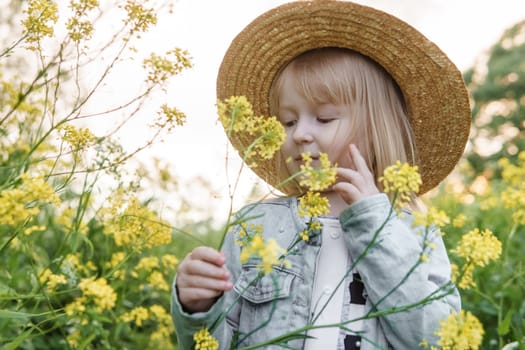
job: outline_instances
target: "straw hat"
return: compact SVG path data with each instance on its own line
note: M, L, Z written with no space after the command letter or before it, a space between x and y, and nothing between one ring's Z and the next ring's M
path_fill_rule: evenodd
M223 59L217 79L217 98L224 99L233 96L245 95L253 105L254 114L269 116L269 92L273 81L279 70L299 54L316 48L327 47L349 48L368 56L386 69L399 85L405 97L408 108L410 121L415 137L418 164L423 183L419 193L423 193L438 185L452 170L462 155L468 138L471 119L468 95L460 71L437 46L408 24L391 15L372 8L345 1L333 1L319 0L293 2L279 6L263 14L250 23L232 42ZM277 170L282 165L279 157L269 161L259 161L259 166L251 169L270 185L275 186L281 181ZM230 141L239 150L244 149L251 141L235 135Z

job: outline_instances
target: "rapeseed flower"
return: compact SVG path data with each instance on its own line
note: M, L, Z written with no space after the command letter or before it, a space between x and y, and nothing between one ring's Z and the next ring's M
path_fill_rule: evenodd
M217 340L209 333L208 329L204 328L201 329L192 336L195 342L194 350L216 350L219 348L219 344Z
M72 125L68 124L64 124L56 128L61 134L61 140L69 144L72 150L77 151L82 151L93 144L94 144L96 138L88 128L77 128Z
M245 96L233 96L223 101L217 101L217 108L219 120L229 136L241 139L248 139L251 141L246 142L242 150L243 156L243 160L252 167L257 167L257 159L271 159L274 155L281 147L284 142L286 135L284 128L280 122L274 117L254 116L252 106Z
M409 202L414 194L418 192L422 181L417 166L412 166L407 163L402 163L398 160L395 164L388 167L384 170L383 176L378 179L382 183L385 193L393 194L398 208Z
M165 82L171 77L176 75L183 71L184 69L193 67L190 59L188 51L176 48L166 52L166 56L161 56L154 53L151 53L149 58L144 59L143 66L147 73L146 81L153 84L157 84ZM176 121L182 120L180 112L175 112L171 109L167 109L162 112L176 115Z
M488 228L482 231L476 228L463 235L457 247L452 252L470 262L476 266L486 266L490 261L497 260L501 254L502 250L502 244L493 234Z
M411 224L415 227L422 227L425 229L429 228L430 226L443 227L451 221L444 211L438 209L434 207L430 207L427 212L415 211L413 213L413 224Z
M457 313L451 313L448 318L440 321L440 329L435 333L439 338L438 344L441 350L476 350L480 347L484 333L482 325L478 319L468 311L461 310Z
M27 9L23 12L26 14L26 18L21 21L25 29L25 39L30 45L28 48L32 50L36 50L40 41L45 37L52 37L54 33L54 26L58 19L58 7L56 1L48 0L29 0Z
M67 284L67 280L65 275L61 274L54 274L49 268L45 268L41 273L39 277L39 281L41 284L45 284L46 288L51 291L55 291L58 286L58 285L62 285Z
M335 183L337 174L337 167L332 165L326 153L319 153L319 161L320 165L319 168L313 168L311 154L307 152L301 154L303 162L305 163L300 166L300 177L299 184L304 188L306 188L310 191L322 191L326 189L330 186Z
M315 217L329 213L329 209L330 207L328 199L325 197L321 196L319 192L311 192L309 191L299 198L299 203L298 207L299 215L309 217Z
M473 275L475 267L481 267L486 265L491 261L497 260L500 256L502 251L502 244L488 229L481 231L476 228L463 235L458 245L452 252L466 261L461 268L456 265L452 265L452 281L457 284L460 288L465 289L475 286Z
M258 265L265 275L272 271L274 265L280 265L288 263L282 260L286 253L286 250L280 247L278 243L273 238L265 242L261 234L255 234L249 238L248 243L243 248L241 252L240 259L241 263L245 263L250 257L258 257L261 261Z
M101 278L95 279L94 277L90 277L81 280L78 286L82 292L84 297L90 298L95 305L95 311L100 312L112 309L115 305L117 299L117 295L111 286L107 282L106 278Z
M134 322L138 327L142 326L144 321L148 320L149 316L149 313L147 308L140 306L139 306L126 313L121 316L121 320L128 323L130 322Z

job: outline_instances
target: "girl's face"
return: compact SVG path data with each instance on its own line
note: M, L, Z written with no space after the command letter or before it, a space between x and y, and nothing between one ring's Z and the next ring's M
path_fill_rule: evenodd
M294 81L294 74L286 74L283 78L279 94L279 107L277 112L279 119L285 128L287 137L281 151L285 159L292 159L286 163L290 175L297 173L300 169L300 165L303 164L301 154L306 152L310 153L313 161L311 165L315 167L319 165L319 153L327 153L332 164L336 163L338 167L355 169L349 154L349 144L354 143L363 152L363 147L355 140L349 139L350 129L355 124L348 105L337 105L330 103L315 103L308 100L302 95Z

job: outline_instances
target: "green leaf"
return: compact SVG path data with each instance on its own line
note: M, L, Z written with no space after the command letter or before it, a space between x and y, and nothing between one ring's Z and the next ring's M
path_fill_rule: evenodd
M7 310L0 310L0 319L5 319L3 318L10 319L16 319L29 318L33 316L32 314Z
M27 331L20 335L16 338L10 343L6 345L3 349L4 350L13 350L18 349L19 345L31 335L32 331L32 329L27 330Z
M509 333L510 329L511 320L512 316L513 310L509 310L505 316L503 320L498 326L498 335L503 336Z

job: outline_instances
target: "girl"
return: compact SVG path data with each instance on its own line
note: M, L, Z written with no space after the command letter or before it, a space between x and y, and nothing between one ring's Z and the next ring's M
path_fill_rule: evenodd
M423 342L436 344L435 333L441 320L460 308L460 299L456 289L450 286L450 265L440 234L435 229L425 239L435 246L427 262L411 270L420 257L424 242L413 226L410 210L399 216L390 216L391 204L377 180L385 168L398 160L419 165L423 183L421 193L437 185L454 167L466 143L470 119L467 94L460 73L442 52L412 27L385 13L349 2L329 1L300 1L280 6L262 15L246 27L233 41L224 58L218 78L218 97L244 95L253 103L255 115L276 115L284 127L287 137L279 156L253 169L273 187L300 169L303 153L310 153L315 167L321 153L326 153L332 163L338 165L336 184L321 193L330 202L330 214L318 218L322 232L297 245L286 266L276 266L270 274L258 279L258 262L252 259L240 264L241 247L235 244L242 227L228 233L221 252L208 247L197 247L180 263L174 285L172 312L181 350L193 348L193 334L212 323L227 309L227 316L214 333L222 349L257 344L308 325L322 326L344 323L344 327L317 327L306 332L308 337L288 340L287 347L297 349L418 349ZM297 200L304 190L297 183L282 190L290 196L265 201L242 209L241 214L249 212L250 224L262 228L265 239L275 239L281 247L288 247L311 220L298 214ZM244 140L231 138L233 145L242 150Z

